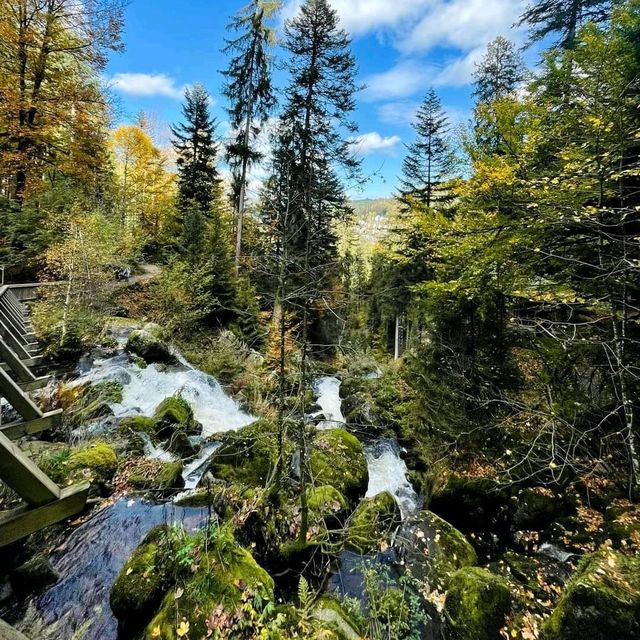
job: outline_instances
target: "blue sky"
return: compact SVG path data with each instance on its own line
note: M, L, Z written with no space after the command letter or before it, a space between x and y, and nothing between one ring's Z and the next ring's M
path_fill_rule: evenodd
M382 197L394 194L405 144L412 140L411 120L428 87L434 86L454 124L466 120L471 106L470 83L475 61L481 57L488 42L498 35L505 35L522 45L525 33L512 27L528 0L330 0L340 14L342 25L353 35L353 50L359 65L360 81L368 86L359 95L356 118L360 127L360 140L356 147L363 158L364 175L369 178L363 189L351 192L353 197ZM141 109L150 116L160 143L167 144L169 137L168 125L180 119L181 97L185 87L197 82L204 84L213 98L212 111L219 121L221 135L227 130L224 98L220 96L222 81L220 70L226 66L225 56L221 52L229 17L246 4L246 0L132 0L127 10L124 37L126 52L112 56L106 74L117 101L117 122L132 122ZM302 0L285 0L281 20L295 13ZM282 73L277 73L277 85L282 86L286 80ZM260 173L253 178L256 187Z

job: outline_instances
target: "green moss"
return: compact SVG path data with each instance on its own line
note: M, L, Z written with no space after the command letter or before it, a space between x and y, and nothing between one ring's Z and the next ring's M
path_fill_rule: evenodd
M121 433L144 433L152 437L155 436L156 426L156 421L152 418L144 416L131 416L133 417L124 418L119 425L119 429Z
M377 551L382 543L389 541L393 532L401 523L401 517L399 509L392 495L388 491L362 501L351 518L347 532L347 546L352 550L362 554L366 554Z
M308 504L310 511L318 514L333 513L347 509L347 502L344 496L333 486L319 486L311 489L308 494Z
M155 421L165 421L174 424L189 424L193 419L193 412L187 401L180 395L176 395L165 399L157 407L154 414Z
M131 620L136 626L141 627L151 616L160 602L166 590L166 576L163 570L158 540L165 534L167 527L162 525L151 531L143 543L133 554L123 567L112 588L110 596L110 604L115 617L122 621Z
M105 478L111 478L117 469L118 459L116 452L111 446L104 442L95 442L72 452L66 464L70 470L83 469L88 469Z
M165 491L182 487L184 484L182 479L183 465L181 461L173 462L146 461L144 473L138 472L133 472L129 478L129 484L134 488L144 490L149 490L153 489Z
M254 487L264 486L276 465L278 456L277 431L275 424L265 420L261 420L223 437L223 443L213 459L210 470L214 477L233 483L239 483Z
M317 632L321 633L327 630L336 634L338 640L360 640L361 636L360 631L356 622L345 610L337 599L329 596L323 596L318 600L313 609L313 616L316 622L315 627ZM318 637L327 637L320 634Z
M148 363L154 363L154 362L171 364L175 362L175 357L172 353L170 347L161 338L162 333L160 329L157 325L146 325L143 329L134 331L129 336L126 347L128 351L141 358Z
M613 541L617 543L625 542L627 545L631 541L635 541L636 545L640 546L640 505L635 505L625 500L617 500L606 509L604 529Z
M451 577L445 603L445 617L449 624L448 637L458 640L500 640L500 631L510 610L511 600L509 584L504 579L478 567L468 567L459 570Z
M604 547L595 553L583 558L574 576L568 584L555 609L542 628L541 640L582 640L587 634L591 640L632 640L640 635L640 557L624 555L609 548Z
M312 478L316 485L330 485L334 487L349 499L358 499L365 494L368 482L368 470L361 444L355 436L341 429L334 429L317 433L313 443L310 456L310 466Z
M222 549L214 543L210 553L202 558L196 572L181 586L180 596L174 589L166 595L158 612L148 626L144 638L148 640L177 640L176 622L184 619L189 622L191 638L201 638L207 635L206 619L216 611L228 613L231 618L240 608L244 602L258 596L263 600L273 601L274 582L266 571L259 566L249 552L231 541L227 541Z
M402 542L406 549L406 567L415 577L428 582L432 589L444 590L451 575L459 569L477 564L477 555L473 548L463 534L446 521L429 511L423 511L409 530Z

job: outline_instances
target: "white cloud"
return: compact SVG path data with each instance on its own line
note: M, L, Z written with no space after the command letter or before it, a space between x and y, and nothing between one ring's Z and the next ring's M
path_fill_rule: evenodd
M454 47L464 51L485 45L498 35L514 35L513 26L523 12L528 0L434 0L428 10L414 26L397 41L398 48L405 53L412 53L429 50L439 45Z
M366 88L363 95L365 99L372 100L404 98L411 96L428 86L429 79L433 77L433 70L423 63L411 60L404 60L389 70L369 77L365 79Z
M472 82L477 63L481 60L485 52L485 47L481 46L473 50L461 57L453 59L433 77L432 84L436 86L463 86Z
M396 0L392 2L388 0L331 0L331 5L337 10L341 20L341 25L350 32L354 34L359 34L378 29L395 27L406 21L414 20L420 16L424 8L434 4L438 0ZM303 0L289 0L284 6L282 15L285 20L295 16Z
M379 152L387 153L392 151L401 141L400 136L393 136L383 137L377 132L370 132L361 135L354 139L351 145L353 150L357 155L364 156Z
M175 80L164 74L126 73L117 73L111 78L110 83L113 88L122 93L129 95L148 97L149 96L164 96L177 99L181 99L187 86L177 86Z
M377 113L379 120L387 124L397 126L406 126L413 123L419 104L418 102L406 100L400 101L390 102L383 104L378 108Z

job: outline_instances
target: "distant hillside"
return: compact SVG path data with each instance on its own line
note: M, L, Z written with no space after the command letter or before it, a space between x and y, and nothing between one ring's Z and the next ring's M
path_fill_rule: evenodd
M365 252L372 249L388 231L391 227L391 221L398 211L398 201L393 198L385 198L381 199L367 199L350 201L350 204L355 213L353 224L351 231L358 240Z

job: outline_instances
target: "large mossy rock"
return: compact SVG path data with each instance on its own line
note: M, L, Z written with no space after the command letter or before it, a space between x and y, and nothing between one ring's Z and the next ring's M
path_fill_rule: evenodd
M618 499L606 508L604 527L605 531L616 544L622 544L640 549L640 505L631 503L627 500Z
M427 583L431 589L445 590L450 578L457 570L477 564L477 556L475 550L463 534L446 521L430 511L422 511L408 529L399 536L398 540L405 556L405 564L408 570L417 578Z
M357 624L336 599L329 596L322 596L314 606L312 614L318 628L318 638L327 637L322 633L329 630L339 640L360 640L362 636L359 631Z
M244 603L254 602L257 597L263 602L274 601L274 582L266 571L257 564L249 551L230 541L220 548L216 544L206 557L202 558L198 568L178 590L174 589L168 592L163 601L158 612L148 625L143 640L178 640L177 628L180 621L189 622L189 638L206 638L208 633L206 621L211 617L218 616L232 625L237 624L238 614ZM244 637L240 632L234 636L230 629L230 637Z
M640 636L640 556L627 556L610 548L604 547L595 553L583 558L574 576L568 584L555 609L542 628L541 640L584 640L585 636L592 640L637 640Z
M90 475L96 479L105 481L111 479L117 470L118 462L118 457L115 449L105 442L97 441L79 448L71 452L66 464L69 471L86 471Z
M177 361L168 344L162 340L162 330L159 326L149 323L142 329L134 331L129 335L126 346L128 351L138 356L148 363L175 364Z
M120 382L113 380L92 385L88 384L64 387L59 391L59 403L65 410L65 422L73 427L81 426L114 414L111 405L122 402L123 396L123 387Z
M363 500L353 514L348 527L346 544L349 549L358 553L366 554L378 551L384 543L388 544L393 533L402 522L400 511L394 497L388 492L384 492L376 496Z
M236 432L231 432L222 437L222 443L211 463L210 470L215 478L252 487L259 487L264 486L276 466L278 457L277 429L274 424L266 420L261 420L244 427Z
M125 564L112 587L110 597L110 605L115 617L127 627L138 628L143 628L157 609L167 588L167 576L163 566L163 554L160 547L161 542L167 531L167 526L159 526L151 531Z
M197 433L201 430L201 426L195 421L193 412L189 404L181 395L177 395L166 398L159 404L154 413L153 418L155 422L156 435L159 437L170 437L177 431L183 431L187 433Z
M445 603L445 618L448 622L447 637L453 640L500 640L501 636L500 631L510 610L511 604L510 587L506 580L478 567L466 567L455 572L450 578Z
M327 485L333 486L342 494L350 500L358 500L365 494L368 483L368 471L366 461L361 444L356 437L342 429L332 429L325 431L319 432L313 441L310 456L310 465L312 480L316 486Z
M181 461L169 462L165 462L157 460L142 459L132 462L129 466L129 474L128 481L130 486L139 490L151 490L164 492L168 492L175 489L181 489L184 485L184 481L182 477L183 469L183 464Z
M524 488L513 497L514 512L512 518L512 530L534 530L541 531L545 529L556 519L568 514L568 507L563 496L546 487Z

